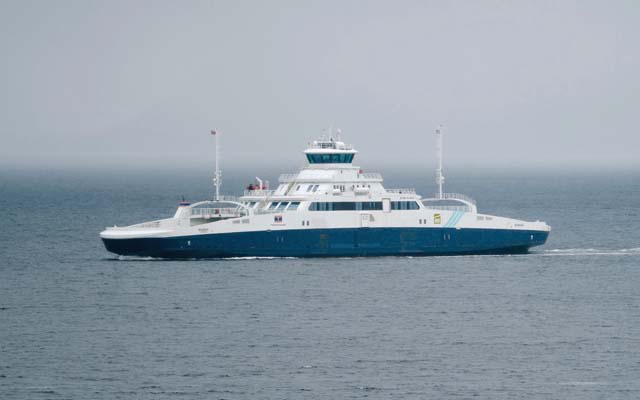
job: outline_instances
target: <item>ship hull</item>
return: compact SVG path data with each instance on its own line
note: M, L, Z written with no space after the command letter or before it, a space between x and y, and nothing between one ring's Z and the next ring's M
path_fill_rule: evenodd
M259 231L195 235L191 236L114 239L102 238L107 251L120 255L179 259L192 258L268 257L357 257L380 256L425 256L448 255L497 254L518 254L527 253L531 247L542 245L546 242L549 232L536 230L489 229L467 228L342 228L340 229L314 229Z

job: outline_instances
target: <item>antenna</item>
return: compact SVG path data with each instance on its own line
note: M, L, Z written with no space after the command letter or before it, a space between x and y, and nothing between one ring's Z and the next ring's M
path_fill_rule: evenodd
M438 186L438 191L437 198L442 200L443 196L443 186L445 179L442 173L443 153L443 145L442 128L442 124L435 130L436 138L436 152L438 163L436 170L436 182Z
M215 130L211 130L211 134L214 136L215 156L215 170L214 174L213 181L215 188L215 201L219 201L219 189L222 183L222 175L219 169L219 150L218 139L219 133Z

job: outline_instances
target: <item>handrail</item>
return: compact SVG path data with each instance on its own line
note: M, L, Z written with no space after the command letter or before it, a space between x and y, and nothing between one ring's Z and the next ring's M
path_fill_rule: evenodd
M218 203L240 203L240 202L239 198L235 196L225 195L221 195L218 200L213 199L211 200L207 200L201 201L191 204L190 208L192 209L200 207L204 205L210 205Z
M271 196L274 192L274 190L245 190L244 192L244 196L259 197L267 197Z
M388 193L403 194L416 194L416 189L414 188L396 188L392 189L386 189L387 194Z
M360 176L365 179L378 179L382 180L382 175L379 173L361 173Z
M281 213L286 212L286 210L268 209L260 208L262 209L258 209L254 210L254 214L258 215L261 214L266 214Z
M437 195L433 198L427 200L447 200L451 199L455 200L459 200L467 202L471 204L476 205L476 201L472 198L468 196L462 194L454 193L443 193L441 197Z
M282 183L288 183L293 181L297 178L298 174L293 173L290 173L286 174L281 174L279 177L279 182Z
M236 202L240 200L238 198L237 196L227 195L220 195L217 201L232 201ZM216 199L211 200L214 201L216 201Z
M424 205L425 209L429 209L447 211L459 211L470 212L471 210L469 206L468 205L460 206L448 206L428 205Z
M225 215L242 216L247 215L246 211L240 207L230 208L232 207L222 207L218 208L191 208L191 217L208 216L221 216Z
M345 150L353 150L353 145L335 141L329 140L321 140L323 139L312 142L308 144L308 149L324 149Z
M153 221L151 222L146 222L130 226L131 227L124 227L127 228L159 228L161 224L161 221Z

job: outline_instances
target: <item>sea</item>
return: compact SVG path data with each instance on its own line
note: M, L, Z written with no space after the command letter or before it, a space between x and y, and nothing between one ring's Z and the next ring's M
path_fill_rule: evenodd
M179 199L198 200L212 197L211 176L206 170L137 168L13 168L0 171L0 358L0 399L551 399L640 399L640 171L566 169L538 171L511 169L463 169L447 173L447 190L473 195L483 213L547 222L553 227L548 243L526 255L486 256L352 258L250 258L184 261L119 257L106 252L97 234L107 226L131 224L173 215ZM416 186L420 193L433 193L433 174L406 167L384 173L386 187ZM226 173L222 192L238 195L257 173L240 168ZM277 173L260 171L266 178L277 182Z

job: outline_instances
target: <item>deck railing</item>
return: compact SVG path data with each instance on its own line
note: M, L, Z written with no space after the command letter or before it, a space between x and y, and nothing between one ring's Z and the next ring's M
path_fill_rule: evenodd
M459 200L467 202L471 204L476 205L476 201L472 198L468 196L462 194L454 193L444 193L443 192L442 197L439 197L437 193L434 199L441 200Z
M387 194L388 193L399 194L416 194L416 192L415 188L396 188L392 189L386 189Z
M281 174L279 177L279 182L282 183L288 183L292 182L297 178L298 174L290 173L288 174Z
M161 224L161 222L159 221L153 221L151 222L147 222L134 225L131 227L140 228L159 228Z
M237 196L227 195L220 195L218 201L222 202L225 201L229 201L238 202L239 200Z
M244 192L244 196L259 197L267 197L271 196L274 192L274 190L245 190Z
M247 214L243 208L239 207L226 207L222 208L191 208L191 217L205 217L209 218L214 217L222 217L239 216L243 216Z
M446 206L428 205L424 205L426 209L440 210L443 211L456 211L469 212L471 211L469 207L470 206L465 205L461 206Z
M308 149L325 149L348 150L353 150L353 145L340 142L342 144L338 145L338 142L326 140L320 140L309 143Z
M381 180L383 179L381 174L379 173L361 173L360 176L365 179L377 179Z

